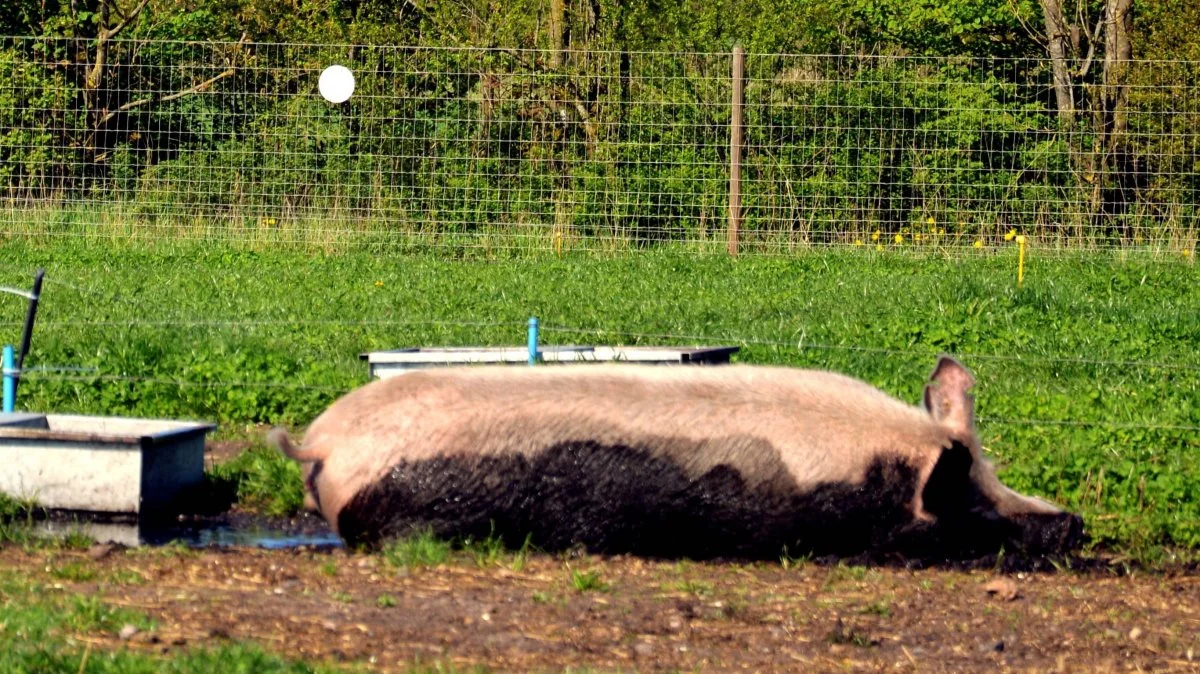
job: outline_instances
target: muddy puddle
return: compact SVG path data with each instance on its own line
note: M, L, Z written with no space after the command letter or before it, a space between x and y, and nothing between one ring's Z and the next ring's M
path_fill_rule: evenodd
M307 515L290 518L274 518L235 513L226 513L214 516L182 516L170 520L152 519L75 511L51 511L36 518L27 525L34 535L61 539L71 535L82 535L99 543L112 543L130 547L178 544L199 548L214 547L244 547L268 549L311 548L325 549L343 547L343 541L318 517Z

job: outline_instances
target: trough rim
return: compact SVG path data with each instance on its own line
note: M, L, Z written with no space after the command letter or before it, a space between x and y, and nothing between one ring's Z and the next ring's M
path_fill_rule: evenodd
M153 446L197 434L205 434L214 431L219 426L213 422L182 421L174 422L170 420L144 419L148 421L179 423L177 427L150 433L125 434L54 430L48 429L0 425L0 440L41 440L62 442L95 444ZM61 415L30 413L34 415L46 417L85 417L88 415ZM98 419L110 418L137 421L142 420L123 417L94 417Z

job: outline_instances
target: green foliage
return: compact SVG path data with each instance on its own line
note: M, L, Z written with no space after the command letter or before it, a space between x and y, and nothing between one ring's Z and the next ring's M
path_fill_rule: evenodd
M79 160L96 116L82 107L71 76L39 65L66 43L19 41L0 51L0 74L16 82L0 115L0 170L11 237L230 238L262 245L482 248L546 247L555 236L625 247L712 239L723 231L728 191L729 53L677 54L602 52L572 55L556 70L525 52L362 47L355 58L375 69L361 78L352 107L332 107L315 95L315 72L328 62L345 60L340 47L284 44L255 56L254 68L234 71L211 96L184 96L144 107L94 160ZM1195 76L1184 63L1133 69L1129 146L1139 159L1139 183L1121 212L1103 213L1090 200L1091 180L1113 181L1079 171L1093 134L1086 128L1062 130L1052 108L1032 93L1047 87L1044 63L1035 60L931 59L889 53L839 57L749 55L743 237L748 250L861 240L877 231L915 241L916 225L935 219L933 244L969 245L1018 224L1049 243L1194 246L1197 182L1186 137L1172 130L1198 114L1190 98L1171 93ZM151 42L137 46L141 65L120 71L130 82L110 95L127 105L139 91L173 90L206 70L215 59L239 58L206 43ZM62 199L103 208L58 206Z
M233 484L239 507L273 516L286 516L295 514L303 507L304 489L298 464L274 449L263 446L253 446L229 461L217 464L210 470L210 480Z
M837 0L820 4L805 0L603 0L569 4L562 65L550 66L550 44L546 1L372 2L253 0L205 5L152 3L107 46L103 65L95 67L101 16L94 4L14 1L0 11L0 35L29 35L0 42L0 163L0 192L12 236L38 216L27 236L127 236L222 236L325 245L348 235L374 246L471 241L469 245L532 246L552 237L606 237L616 247L710 239L725 211L730 49L737 43L749 49L746 239L751 247L862 240L878 229L914 240L916 224L935 219L938 243L968 243L1017 223L1049 239L1195 248L1196 193L1200 186L1185 129L1196 124L1195 63L1147 60L1196 58L1200 51L1196 2L1169 0L1138 6L1134 44L1139 61L1129 73L1130 165L1088 173L1099 129L1082 114L1079 128L1061 128L1048 97L1049 75L1044 60L1039 3L1034 0ZM316 71L332 62L346 62L364 74L351 107L328 106L314 95ZM106 206L102 214L39 209L65 200ZM1100 6L1094 0L1078 7L1080 23L1090 25ZM226 62L235 70L187 95ZM131 13L134 2L116 2L115 16ZM1095 183L1122 196L1092 197ZM805 54L843 54L821 63ZM255 48L233 47L243 35ZM913 56L950 57L934 63Z
M51 56L38 44L7 45L0 42L0 81L6 83L0 92L0 194L8 194L9 189L20 187L29 190L40 190L48 187L59 172L76 159L70 148L64 145L59 134L61 130L77 127L82 114L75 105L77 90L63 72L44 68L40 63Z
M24 544L32 541L35 537L28 531L28 524L31 522L36 505L30 502L16 499L0 491L0 544L9 543L17 543Z
M952 2L940 0L836 0L830 12L846 21L856 41L896 45L919 53L949 55L965 55L1028 56L1037 54L1041 49L1018 18L1040 22L1040 9L1036 0L975 0Z
M0 491L0 523L6 523L26 518L33 508L33 504L16 499Z

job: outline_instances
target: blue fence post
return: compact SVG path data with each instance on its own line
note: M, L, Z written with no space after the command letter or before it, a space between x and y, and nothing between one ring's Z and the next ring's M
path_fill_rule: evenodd
M3 373L3 412L13 412L15 407L16 376L14 353L14 348L10 345L4 345L2 365Z
M531 317L528 322L528 364L532 366L536 364L539 356L538 351L538 319L535 317Z

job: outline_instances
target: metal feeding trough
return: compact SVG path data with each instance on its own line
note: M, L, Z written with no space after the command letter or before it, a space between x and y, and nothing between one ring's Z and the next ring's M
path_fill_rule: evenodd
M0 413L0 491L14 498L31 500L43 508L146 515L168 506L186 488L198 485L204 480L203 452L206 434L216 428L213 424L145 419L48 414Z
M360 358L367 361L371 378L386 378L425 368L472 364L525 365L530 362L530 350L523 347L458 347L418 348L414 347L360 354ZM543 363L624 362L646 364L697 364L708 365L729 363L731 355L740 349L736 346L697 347L651 346L620 347L606 346L544 346L536 349L537 360Z

